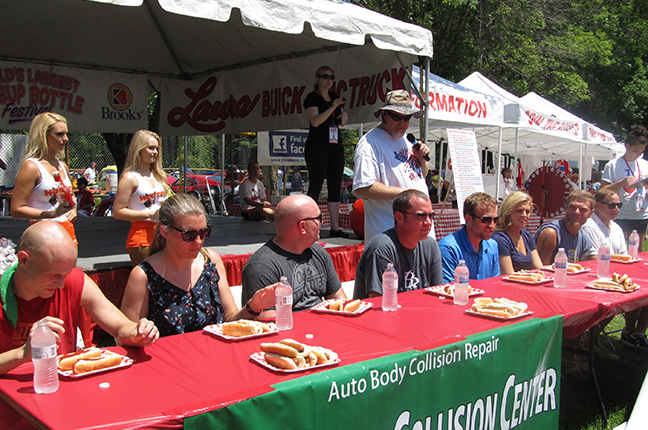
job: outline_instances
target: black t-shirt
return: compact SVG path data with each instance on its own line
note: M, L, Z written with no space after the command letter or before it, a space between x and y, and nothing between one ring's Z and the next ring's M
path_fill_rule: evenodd
M341 120L338 118L342 112L342 106L338 106L333 114L326 119L320 126L314 127L309 123L309 135L307 140L307 144L322 146L329 144L329 127L332 125L339 125ZM329 91L329 95L331 102L327 102L316 90L308 94L304 102L304 108L307 109L310 107L317 106L318 110L318 114L324 112L332 105L332 100L338 99L339 95Z

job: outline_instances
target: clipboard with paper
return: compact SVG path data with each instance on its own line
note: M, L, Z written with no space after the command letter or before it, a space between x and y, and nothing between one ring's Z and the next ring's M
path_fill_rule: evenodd
M645 178L645 179L638 181L630 185L625 186L624 188L630 189L634 189L639 187L642 186L647 186L648 184L648 178Z

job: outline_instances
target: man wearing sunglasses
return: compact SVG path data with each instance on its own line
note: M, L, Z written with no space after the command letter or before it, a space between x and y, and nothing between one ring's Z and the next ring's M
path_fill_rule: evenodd
M382 276L389 262L393 264L399 276L398 292L413 290L435 285L439 285L443 282L441 266L441 255L435 239L428 236L433 224L432 206L428 195L417 190L405 190L394 199L393 206L394 227L374 237L368 242L357 266L354 293L354 299L382 296Z
M464 260L469 270L469 278L478 280L500 275L499 258L499 250L497 242L490 238L495 230L498 221L496 200L488 194L479 191L468 196L464 202L463 208L465 223L463 228L441 239L439 246L442 256L443 278L444 282L454 282L454 272L460 260Z
M301 194L288 196L277 205L274 216L276 235L252 255L245 265L242 272L242 303L246 303L256 291L279 282L281 276L286 276L293 289L293 311L309 309L326 299L342 299L346 298L331 258L321 245L314 244L319 237L322 215L318 206L312 198ZM274 318L275 309L262 311L260 318Z
M595 202L594 198L589 192L582 190L571 191L567 198L564 218L546 223L540 226L535 235L537 249L543 264L552 265L559 248L564 248L570 262L574 263L585 260L596 258L597 253L593 251L593 245L588 234L581 229L593 212Z
M392 212L392 203L395 197L406 189L415 189L427 193L426 178L428 167L425 157L429 155L429 148L421 141L415 145L406 139L405 135L411 118L420 118L424 112L412 106L410 94L403 89L387 93L384 106L375 112L375 116L381 119L381 124L362 137L356 148L354 158L355 163L353 193L364 200L365 219L364 234L365 242L394 226L394 218ZM434 227L429 233L434 238Z
M594 214L590 217L582 228L592 241L592 249L597 252L600 245L605 239L609 245L611 253L624 255L628 253L623 229L615 221L623 205L620 201L618 194L610 188L604 188L596 192L595 199L596 200ZM644 307L623 314L625 319L625 326L621 335L621 340L632 347L648 350L648 341L645 332L648 327L648 307ZM604 328L610 320L605 320L599 326L600 330Z

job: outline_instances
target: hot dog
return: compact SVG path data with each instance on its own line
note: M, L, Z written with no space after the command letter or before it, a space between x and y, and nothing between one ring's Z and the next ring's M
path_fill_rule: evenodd
M260 347L261 351L268 353L273 353L292 358L296 357L300 354L298 350L288 345L281 343L261 343Z
M221 327L223 335L238 337L246 336L275 331L277 327L272 323L262 323L264 322L243 319L231 322L223 323Z
M102 357L86 359L78 360L74 365L73 370L75 374L79 374L97 370L104 369L117 366L122 363L122 357L118 355L114 354L109 354Z
M525 312L528 306L523 302L517 302L504 298L498 298L494 299L488 298L476 298L471 310L475 312L507 318L519 315Z
M293 370L298 368L295 363L292 358L284 356L279 354L266 352L264 355L266 362L273 366L283 369Z
M527 271L523 270L518 272L514 272L508 275L509 279L519 280L529 282L541 282L544 278L544 273L539 271Z
M339 300L334 300L330 302L328 306L330 310L348 312L354 312L361 306L361 301L357 299L355 300L337 299Z
M628 255L612 254L610 257L611 260L615 261L623 261L625 262L630 261L632 260L632 256Z
M279 342L273 343L261 343L261 349L267 363L275 367L282 369L293 370L311 367L313 366L332 363L338 361L338 355L331 350L323 347L306 345L292 339L284 339Z
M71 353L65 354L59 357L58 362L58 366L61 371L68 371L73 369L75 364L80 360L100 357L102 353L100 349L95 347L91 347Z

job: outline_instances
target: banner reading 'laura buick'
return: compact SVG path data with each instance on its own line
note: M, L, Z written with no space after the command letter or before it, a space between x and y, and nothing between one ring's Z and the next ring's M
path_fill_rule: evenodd
M333 91L347 100L343 108L348 112L350 124L366 121L376 121L373 112L383 105L386 93L393 89L401 89L409 87L404 71L391 51L364 48L360 49L353 48L296 59L285 60L239 69L216 73L201 79L190 81L162 79L160 85L162 96L161 133L165 135L191 135L308 128L308 122L303 106L305 98L314 88L316 70L323 65L331 66L336 77Z
M0 61L0 129L26 130L35 116L43 112L57 112L67 119L70 130L101 132L121 132L125 133L147 128L147 77L143 75L134 75L100 71L95 71L66 67L55 67L37 64Z

